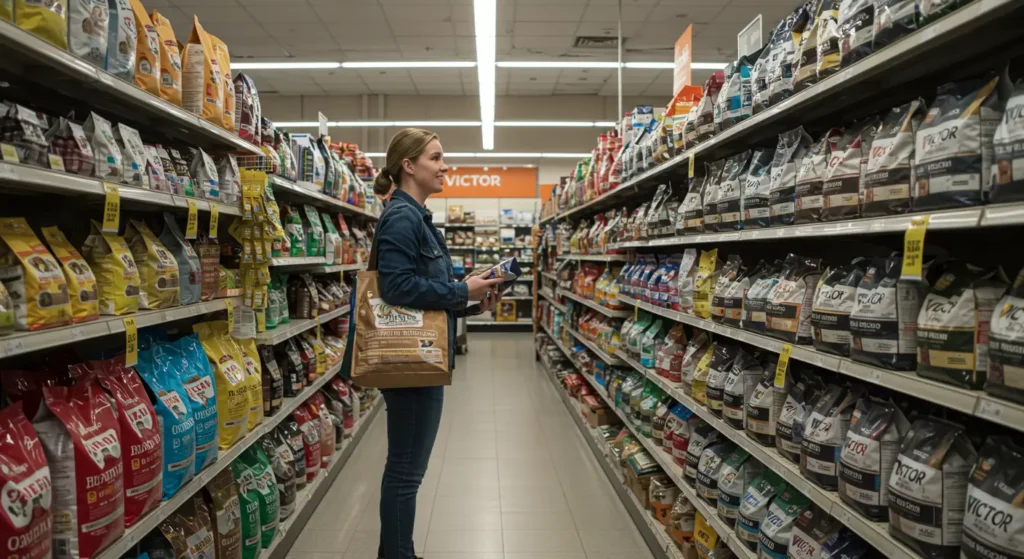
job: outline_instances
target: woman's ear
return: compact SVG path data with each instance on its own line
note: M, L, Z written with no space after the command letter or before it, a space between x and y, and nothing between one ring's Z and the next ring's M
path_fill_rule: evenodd
M402 163L402 167L404 171L410 175L414 175L414 163L409 159L403 159Z

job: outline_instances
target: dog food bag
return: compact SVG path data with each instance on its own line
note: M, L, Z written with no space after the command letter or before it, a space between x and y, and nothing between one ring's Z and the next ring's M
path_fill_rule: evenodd
M130 0L108 0L108 40L103 69L120 79L129 83L134 83L136 50L138 38L132 6Z
M197 149L194 154L189 169L195 185L199 187L198 191L196 195L211 200L217 200L219 197L219 174L216 166L212 158L203 149Z
M951 13L963 5L967 3L963 0L918 0L917 4L919 12L919 24L922 26L926 25Z
M96 279L89 265L64 235L58 227L42 227L41 231L54 256L60 261L70 296L70 303L72 314L72 322L77 323L95 320L99 317L98 290Z
M1024 148L1024 88L1024 81L1018 81L1008 99L1002 118L994 134L994 176L989 200L994 203L1024 200Z
M839 17L839 13L841 5L841 0L822 0L822 8L818 19L817 30L817 59L816 68L818 81L839 71L841 59Z
M771 48L775 41L775 30L771 30L767 39L766 46L759 51L759 55L754 63L750 74L752 114L757 114L768 108L769 104L768 73L773 51Z
M746 489L755 478L761 474L763 467L756 459L750 459L749 453L741 448L735 448L723 463L719 471L717 501L717 514L731 528L735 528L741 503Z
M0 140L14 147L16 159L23 164L44 168L49 168L48 154L50 150L46 135L49 125L47 116L23 106L12 104L8 106L0 102L0 109L7 109L0 116Z
M746 56L742 56L735 62L723 89L718 93L715 110L716 116L720 116L720 130L724 131L752 115L751 78L751 72L754 61Z
M728 440L704 449L698 462L696 473L696 491L697 495L713 506L717 506L718 496L718 480L721 468L725 461L736 449L736 445Z
M710 172L708 179L705 183L702 194L702 208L704 228L705 232L719 231L720 216L718 212L718 204L720 189L720 184L723 179L723 172L726 162L724 159L711 163Z
M759 538L762 524L765 520L770 506L777 497L788 489L786 482L777 474L768 469L764 469L746 488L739 508L735 530L738 539L751 551L757 551Z
M38 239L24 218L0 218L0 266L8 267L11 273L7 274L11 279L4 279L5 288L10 294L14 310L15 329L33 331L70 324L75 314L68 293L68 288L61 265Z
M124 533L124 491L121 453L125 450L120 436L117 415L112 402L102 391L95 379L81 379L72 387L43 387L44 408L38 413L35 428L52 471L53 493L51 511L58 521L53 523L53 543L54 557L68 558L92 558Z
M295 510L296 487L295 457L284 430L280 428L276 428L262 438L265 449L272 444L274 450L273 454L267 453L271 460L279 495L279 516L282 521L291 515Z
M817 64L818 40L821 26L827 24L827 19L823 19L821 15L827 8L828 1L817 0L808 4L808 19L804 30L799 37L793 74L793 82L794 92L799 92L817 83Z
M321 431L320 437L321 443L321 469L327 470L331 462L335 447L334 426L329 412L327 408L326 401L322 393L318 392L310 396L305 405L313 417L319 420Z
M712 559L716 557L727 556L731 553L727 546L725 537L720 536L704 517L701 513L695 513L694 534L694 546L698 559Z
M779 280L779 276L783 266L782 261L776 261L761 275L757 279L752 281L746 293L744 294L740 326L743 329L759 332L764 332L767 319L766 310L769 294Z
M823 184L827 174L831 158L839 153L832 154L837 149L843 133L843 128L832 128L813 144L802 159L797 175L795 191L795 213L793 222L799 224L816 222L820 220L824 205L823 192Z
M676 230L683 234L704 232L702 192L711 174L711 165L705 161L704 166L704 175L690 179L687 191L679 208L678 218L676 224Z
M241 505L238 493L238 485L233 476L232 472L226 468L217 473L213 478L204 488L204 496L212 514L214 525L214 537L216 559L242 559L242 548Z
M813 341L810 319L815 288L822 274L820 259L806 258L792 254L787 256L785 269L767 297L765 333L790 343L809 344Z
M200 24L198 17L193 17L193 28L182 55L182 108L218 126L223 126L223 99L224 89L220 82L223 78L219 66L213 41Z
M96 177L105 180L116 182L122 182L124 175L122 154L113 132L111 123L95 113L90 114L83 126L83 130L89 140L94 157L94 169Z
M851 341L850 317L856 303L856 294L869 263L866 258L856 258L849 266L833 268L821 276L815 290L810 320L812 329L814 347L818 350L842 356L849 356Z
M164 448L162 476L163 498L167 500L174 496L183 485L192 479L194 472L196 441L196 423L189 396L177 373L177 368L181 367L181 358L161 345L147 350L140 351L136 368L140 377L146 385L159 420Z
M263 408L264 416L268 417L276 413L282 406L284 394L284 384L283 377L276 360L272 346L261 345L258 350L262 369Z
M164 455L163 443L159 420L146 392L146 388L138 374L130 367L125 367L123 355L104 361L91 363L100 384L113 399L118 420L122 454L125 526L130 527L160 503L162 494L162 471Z
M10 20L9 14L13 13L13 22L23 29L49 42L62 50L67 50L68 44L66 14L67 7L66 2L58 0L49 4L39 3L28 0L15 0L4 4L9 13L5 14L0 10L0 15L8 16L0 18Z
M175 184L169 182L164 172L163 163L159 153L155 146L148 144L144 144L145 162L145 173L148 178L148 182L151 190L172 193Z
M303 433L293 415L283 420L279 428L286 438L291 449L294 460L293 464L293 468L295 472L295 485L296 491L302 490L306 485L306 468L305 445L303 438Z
M985 391L996 396L1024 403L1024 333L1024 311L1024 270L1015 279L1012 285L996 306L992 315L988 336L989 358L989 367L986 382L984 387Z
M50 467L36 431L23 413L22 402L14 402L0 410L0 480L4 488L5 514L0 516L0 535L6 543L9 556L21 559L45 559L51 557L52 515L51 511L54 499Z
M303 446L303 455L305 459L306 483L313 483L321 467L321 448L319 420L313 417L309 410L300 406L291 415L297 423L302 434Z
M840 457L855 405L860 396L861 390L839 385L829 384L814 403L805 422L803 437L801 442L800 465L801 473L812 482L828 491L837 491L839 483L839 469Z
M996 163L993 144L995 131L1002 118L999 89L1000 77L993 76L988 78L949 83L939 87L936 98L917 131L915 142L915 163L916 181L913 195L915 211L975 205L982 203L988 193L992 180L991 171Z
M922 119L925 107L923 100L917 99L908 103L891 109L884 118L874 139L861 184L861 190L863 195L862 216L869 217L906 213L911 209L911 195L914 177L915 136ZM914 2L910 2L912 12Z
M932 417L921 417L914 422L904 440L888 483L889 499L889 533L918 553L926 557L956 556L961 543L970 474L978 457L962 426L946 420Z
M201 301L212 301L217 295L220 289L219 269L220 249L216 239L212 239L205 235L200 235L199 239L193 243L193 248L199 256L201 271Z
M217 37L213 35L209 35L215 54L218 69L221 75L220 83L222 90L221 94L223 103L222 117L221 126L225 129L232 132L236 129L235 124L235 105L236 97L234 89L234 82L231 75L229 50L226 44Z
M227 450L248 433L247 421L249 409L248 383L246 370L242 355L242 351L229 335L226 321L213 321L195 324L193 328L198 335L214 372L217 398L219 446L221 450Z
M846 555L825 555L824 550L825 545L838 538L840 531L845 530L843 524L829 514L815 503L811 502L808 507L797 519L791 530L791 537L788 547L788 557L795 559L817 559L823 557L843 557Z
M262 377L260 356L254 339L250 338L234 339L240 349L243 361L245 365L248 402L249 407L247 417L248 430L252 431L262 422L264 414Z
M179 151L171 146L166 149L169 159L170 159L178 185L174 192L188 196L196 196L193 179L191 173L185 160Z
M809 499L797 490L788 486L785 490L781 491L768 508L767 514L761 524L758 553L759 556L774 559L785 559L788 555L788 549L792 529L797 520L809 506Z
M856 302L850 316L850 325L852 340L850 355L854 360L893 370L914 370L917 359L917 339L916 332L918 315L927 292L927 285L920 282L900 280L902 259L897 254L886 259L873 259L857 289Z
M182 106L182 72L181 59L178 44L171 22L154 9L150 17L159 41L158 48L160 62L159 67L159 97L177 106Z
M725 383L723 403L723 418L730 427L740 430L744 429L745 422L746 406L763 372L763 368L760 362L752 355L741 347L730 369Z
M715 345L711 344L707 349L697 360L691 376L688 370L684 370L683 380L684 390L698 403L705 406L707 405L707 379L711 362L714 356Z
M717 256L717 249L701 251L696 275L694 279L693 297L694 305L693 314L699 318L711 318L711 301L712 289L716 285L721 263Z
M136 31L136 37L134 82L137 87L155 96L160 96L161 57L160 52L161 40L156 28L140 0L129 0L133 11Z
M917 319L917 347L918 375L970 389L983 389L988 368L988 340L993 312L1008 283L1000 269L983 271L960 261L949 262L925 298Z
M785 390L784 400L778 414L775 445L780 455L798 465L801 460L801 447L806 429L808 416L811 410L821 395L824 385L818 376L810 373L799 374L799 378L787 383L789 387L776 388L780 391ZM791 370L787 376L795 377L796 370Z
M1020 557L1024 531L1022 511L1024 504L1020 474L1024 459L1024 450L1008 436L993 436L988 439L981 450L979 458L971 474L969 482L960 556L969 559L980 559L996 557Z
M881 48L911 33L917 29L917 6L922 2L913 0L874 0L875 8L873 45L876 50Z
M231 463L231 471L237 484L241 518L241 559L259 559L262 541L261 524L261 502L256 485L258 481L243 458L249 449Z
M69 0L67 4L68 14L68 52L102 69L104 65L108 43L108 20L109 14L106 0Z
M812 139L801 126L790 131L780 134L771 164L769 176L768 199L768 225L773 226L793 224L795 215L796 189L797 176L803 160L812 144Z
M726 379L740 350L737 345L726 343L716 343L713 357L709 365L705 390L708 410L717 417L721 418L723 413L723 404Z
M95 156L89 141L81 126L61 116L54 125L46 133L45 137L51 148L52 152L60 156L65 171L71 173L89 177L93 176L95 164Z
M700 459L705 449L717 444L720 440L720 433L705 421L693 416L690 421L690 431L685 460L684 479L690 486L695 486L697 473Z
M727 158L723 169L716 199L716 211L719 219L717 229L718 231L737 230L742 228L743 210L743 200L742 196L743 180L751 163L751 152L748 150Z
M180 300L180 305L189 305L201 302L201 263L199 257L192 247L185 239L173 215L165 212L163 215L164 227L163 231L159 238L160 243L171 253L177 265L178 273Z
M276 537L279 520L279 510L278 491L274 474L269 458L259 445L253 445L245 450L236 461L242 463L247 471L243 476L251 476L259 504L259 511L261 542L261 549L267 549ZM240 479L238 484L243 485L249 483Z
M768 227L770 219L770 203L771 171L775 153L774 149L756 149L753 153L747 172L742 182L742 195L741 206L743 207L742 228L755 228Z
M166 352L175 354L181 361L177 373L187 395L195 420L195 457L194 470L197 474L208 466L215 462L218 457L218 428L219 424L217 400L218 396L214 374L201 343L195 334L191 334L164 346Z
M233 87L235 94L235 128L241 138L252 143L259 144L261 140L260 124L261 120L261 110L257 91L254 83L248 76L239 72L235 77Z
M197 494L188 498L159 525L158 529L145 536L139 546L141 557L151 557L155 559L208 558L213 557L215 552L214 528L210 511L203 499Z
M853 125L845 131L838 144L838 152L833 152L822 188L823 200L822 221L828 221L855 218L860 216L862 174L867 164L872 141L878 125L877 120L873 119L867 122Z
M113 133L118 145L122 158L124 182L131 185L146 188L151 188L149 177L146 172L146 164L147 158L144 145L138 132L134 129L122 123L118 123L113 129Z
M875 12L874 0L841 0L839 8L838 22L840 39L839 43L842 68L846 67L864 58L873 52L872 41L873 37Z
M888 517L888 482L903 440L910 426L899 407L891 402L862 397L857 403L850 420L850 424L841 453L839 495L843 502L873 521L885 521Z
M777 426L777 416L774 405L775 393L775 367L766 366L746 405L746 415L745 428L747 436L764 446L774 446Z
M241 195L241 179L236 157L232 154L227 154L215 161L218 174L218 183L219 197L222 202L232 204L236 204Z
M126 229L125 239L131 251L133 259L138 267L138 273L142 288L139 299L141 309L163 309L178 306L180 301L178 266L173 256L164 246L144 222L130 219Z

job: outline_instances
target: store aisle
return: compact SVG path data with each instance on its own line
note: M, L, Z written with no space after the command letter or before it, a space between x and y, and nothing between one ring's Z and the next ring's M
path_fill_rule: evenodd
M447 391L442 425L420 497L415 535L417 552L428 559L649 559L650 553L541 367L535 361L530 333L472 333L469 354L458 358L454 384ZM385 413L380 414L291 550L290 557L313 559L373 559L377 550L379 484L385 458Z

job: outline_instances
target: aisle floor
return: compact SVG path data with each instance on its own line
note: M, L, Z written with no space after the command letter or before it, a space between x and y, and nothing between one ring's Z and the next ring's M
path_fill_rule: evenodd
M458 357L453 385L446 392L442 424L424 483L420 491L414 539L417 553L427 559L646 559L653 557L609 482L534 355L532 336L526 333L474 333L470 334L469 355ZM292 548L288 558L325 559L374 559L379 533L378 507L381 475L386 457L386 413L380 413Z

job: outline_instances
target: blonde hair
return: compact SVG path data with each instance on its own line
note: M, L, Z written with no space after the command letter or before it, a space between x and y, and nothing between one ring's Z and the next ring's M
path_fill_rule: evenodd
M380 170L374 180L374 192L379 196L386 196L394 186L401 188L402 168L403 160L415 161L425 150L427 145L432 141L439 138L437 134L427 130L416 128L405 128L394 135L391 140L386 153L384 165Z

